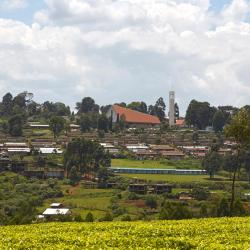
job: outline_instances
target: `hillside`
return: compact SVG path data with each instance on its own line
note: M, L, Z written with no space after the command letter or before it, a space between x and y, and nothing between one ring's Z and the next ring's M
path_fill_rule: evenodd
M9 226L0 228L1 241L0 242L0 249L111 249L171 249L242 249L250 249L250 217L246 218L229 218L211 219L172 221L142 222L88 223L59 223L37 224L26 226Z

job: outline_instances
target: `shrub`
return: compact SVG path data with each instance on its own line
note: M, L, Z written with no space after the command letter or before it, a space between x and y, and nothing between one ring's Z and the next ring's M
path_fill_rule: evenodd
M85 222L93 222L94 221L94 217L92 213L90 211L86 216L85 218Z
M149 196L147 196L145 200L145 202L146 206L150 207L152 209L156 209L157 207L157 198L155 196L151 195Z

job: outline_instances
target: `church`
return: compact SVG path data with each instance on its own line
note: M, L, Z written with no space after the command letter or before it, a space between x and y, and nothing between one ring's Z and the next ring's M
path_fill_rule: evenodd
M126 108L116 105L112 105L108 111L107 113L107 117L112 120L112 123L117 123L122 119L125 123L127 127L136 128L148 128L159 127L161 123L158 117L156 116L151 115L136 111Z

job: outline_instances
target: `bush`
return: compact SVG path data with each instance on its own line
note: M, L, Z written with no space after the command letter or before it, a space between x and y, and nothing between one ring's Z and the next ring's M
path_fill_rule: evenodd
M113 217L110 212L106 212L105 216L103 218L99 219L100 222L109 221L113 221Z
M83 220L80 214L79 214L74 217L74 221L79 222L83 222Z
M145 202L146 206L150 207L152 209L156 209L157 207L157 198L155 196L151 195L149 196L147 196L145 200Z
M130 215L124 215L121 219L121 221L131 221L131 219Z
M138 200L139 198L136 193L132 192L129 192L128 196L128 200Z
M204 188L200 187L201 188L194 188L191 193L194 198L200 201L202 200L206 200L208 199L210 194L208 190Z
M90 211L86 216L85 218L85 222L93 222L94 221L94 217L92 213Z

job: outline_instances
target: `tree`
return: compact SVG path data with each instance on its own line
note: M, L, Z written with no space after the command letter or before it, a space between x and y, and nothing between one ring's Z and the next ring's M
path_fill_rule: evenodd
M92 213L90 211L86 216L85 218L85 222L93 222L94 221L94 217Z
M104 168L110 167L111 162L109 154L104 151L104 149L99 143L91 141L86 140L83 138L76 138L78 139L73 139L67 146L66 150L64 154L64 164L67 168L67 171L71 171L70 170L73 166L77 166L77 171L81 173L81 174L85 174L92 173L92 174L97 176L98 172L98 170L102 167L106 167Z
M204 188L200 187L198 187L191 190L193 191L191 193L194 198L200 201L203 200L207 200L209 198L210 194L208 190Z
M209 125L210 113L210 104L207 102L199 102L195 100L192 100L190 103L186 112L186 117L185 119L188 125L196 127L199 129L204 129Z
M63 130L65 126L65 121L62 117L58 116L54 116L50 119L49 124L50 128L53 133L54 137L54 138L58 137Z
M105 115L111 107L113 105L104 105L106 106L101 106L100 111L101 109L101 113Z
M245 169L246 173L247 173L249 182L250 182L250 149L249 147L241 151L241 158L242 164Z
M213 128L215 132L221 132L226 123L226 118L224 114L221 110L217 110L214 115L212 120Z
M77 166L73 166L70 170L69 174L70 184L72 185L76 185L81 179L81 175L78 171L76 167Z
M98 113L99 111L99 105L95 104L95 102L93 98L89 97L86 97L82 99L82 101L77 103L76 106L77 111L78 109L78 114L85 113L95 112Z
M12 111L13 103L13 98L11 94L12 93L7 93L7 94L3 96L2 101L3 111L2 109L3 115L11 115Z
M230 215L229 203L228 202L226 198L222 198L219 204L217 211L217 216L221 217L225 217Z
M148 111L149 109L149 114L157 116L160 120L160 121L164 121L165 119L165 112L166 106L162 97L160 97L156 102L156 104L154 106L150 105Z
M91 120L89 115L87 114L82 114L78 123L79 123L81 132L86 132L90 130L91 128Z
M227 154L224 158L223 163L223 168L224 170L229 172L230 174L230 178L232 178L232 173L236 170L234 169L238 169L239 166L238 165L239 163L236 155Z
M22 132L23 123L23 119L21 115L16 115L12 117L11 117L8 122L8 124L9 134L13 136L22 136L23 130Z
M210 179L213 178L216 173L219 169L221 165L221 160L220 156L217 152L211 151L209 152L208 152L203 160L202 165L207 171L209 173L210 177Z
M243 216L247 215L247 213L246 209L245 209L243 204L242 203L240 199L237 199L234 203L233 215L236 216Z
M175 108L174 106L175 110L175 119L179 119L180 117L179 107L177 103L175 103Z
M231 216L233 214L233 210L235 199L235 188L236 174L240 167L241 166L240 161L240 152L249 146L250 142L250 114L245 108L239 110L237 114L233 116L230 122L225 128L225 133L226 137L231 138L233 138L237 144L236 150L236 154L237 162L238 162L237 167L236 166L233 173L232 186L231 197L230 208L230 212Z
M109 128L109 119L104 115L100 115L98 119L98 130L102 130L103 131L108 132Z
M128 103L127 108L137 111L144 113L147 113L148 109L147 108L147 104L144 102L133 102L129 104Z
M157 207L157 200L155 196L149 195L148 197L147 195L145 202L146 206L150 207L152 209L156 209Z

